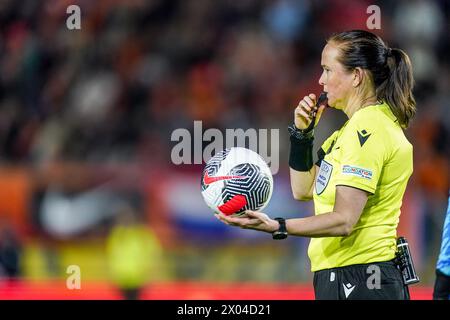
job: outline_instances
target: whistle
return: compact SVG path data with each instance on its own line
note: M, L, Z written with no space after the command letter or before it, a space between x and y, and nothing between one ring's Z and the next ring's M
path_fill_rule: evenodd
M312 122L314 123L316 118L317 112L318 109L320 105L324 103L327 99L327 94L326 92L322 92L319 97L317 101L315 106L316 108L317 109L313 111L312 116Z

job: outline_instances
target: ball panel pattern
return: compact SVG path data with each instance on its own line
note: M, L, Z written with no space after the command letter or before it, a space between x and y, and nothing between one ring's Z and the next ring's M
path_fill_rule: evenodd
M256 165L248 163L244 163L233 168L229 173L229 175L245 177L243 178L226 180L222 192L222 197L224 204L235 196L238 195L242 195L246 197L246 204L242 209L235 213L238 214L248 209L253 210L258 210L266 203L270 195L271 183L269 177L262 173L261 169Z
M226 149L219 152L210 159L204 169L202 174L201 181L201 189L202 191L206 190L209 186L210 185L205 184L203 179L206 173L210 176L215 176L216 172L217 173L221 166L224 159L226 158L230 151L230 149Z

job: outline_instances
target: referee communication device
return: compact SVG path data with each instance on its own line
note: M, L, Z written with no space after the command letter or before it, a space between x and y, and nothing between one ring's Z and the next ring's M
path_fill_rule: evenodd
M396 263L402 274L404 283L406 285L414 284L419 282L420 280L415 270L408 242L404 237L398 237L397 242Z

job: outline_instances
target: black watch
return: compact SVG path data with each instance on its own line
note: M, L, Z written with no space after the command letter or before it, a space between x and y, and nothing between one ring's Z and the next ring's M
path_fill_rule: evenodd
M272 235L273 239L276 240L281 240L287 238L288 234L286 226L286 223L284 218L279 217L274 219L279 222L279 229L273 232Z
M299 129L294 125L296 124L291 124L288 128L289 135L292 137L294 137L300 141L305 140L313 139L314 135L314 126L311 126L311 124L308 128L301 130L303 129Z

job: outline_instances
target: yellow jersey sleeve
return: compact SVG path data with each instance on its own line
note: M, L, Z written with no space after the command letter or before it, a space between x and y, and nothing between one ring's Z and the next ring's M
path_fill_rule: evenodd
M383 139L383 131L374 124L372 119L355 115L348 123L346 128L339 139L339 145L341 157L340 158L340 163L337 169L336 178L336 186L343 185L358 188L374 194L378 183L385 158L387 146L385 144L388 139Z

